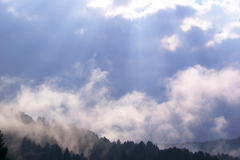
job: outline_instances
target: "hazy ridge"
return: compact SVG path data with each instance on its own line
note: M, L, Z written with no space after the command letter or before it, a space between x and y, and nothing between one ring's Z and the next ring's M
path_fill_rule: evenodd
M165 158L169 155L174 155L176 158L182 155L182 159L186 159L193 160L197 159L198 156L202 156L202 159L223 160L238 160L238 158L233 158L239 156L238 152L240 147L240 138L229 140L218 140L207 142L202 142L174 144L163 145L166 147L159 150L158 146L151 142L143 143L145 142L135 142L129 141L122 143L118 140L117 142L111 142L106 138L99 138L94 132L78 128L73 124L68 125L59 123L55 121L47 122L44 118L40 117L35 121L28 115L22 112L14 111L11 110L12 117L12 122L14 121L18 127L13 128L12 126L1 128L4 134L4 140L9 149L9 158L13 160L36 159L54 159L54 155L59 155L58 159L66 159L66 156L72 160L79 160L88 159L92 160L99 159L127 159L134 159L135 156L140 157L145 157L145 159L156 159L160 157ZM5 116L8 116L6 112Z
M194 152L195 151L201 151L210 153L215 155L219 153L229 154L229 155L237 157L240 157L240 137L238 137L234 139L219 139L210 141L202 142L190 142L174 144L168 144L163 146L168 147L170 147L175 146L179 148L186 148Z

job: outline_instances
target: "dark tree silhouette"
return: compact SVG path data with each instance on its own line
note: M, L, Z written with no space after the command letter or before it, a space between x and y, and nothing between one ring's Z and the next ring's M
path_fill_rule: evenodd
M6 156L7 156L8 149L5 145L4 141L3 140L3 135L0 130L0 160L7 160Z
M63 159L66 160L71 160L71 158L68 148L66 148L63 155Z
M156 145L149 141L145 144L144 142L136 143L129 141L121 143L119 139L117 142L111 142L106 138L101 138L94 144L92 148L88 149L89 150L88 159L81 152L75 153L67 148L64 149L56 143L54 144L47 143L43 146L40 145L26 137L23 139L18 151L14 153L9 152L11 160L89 160L150 160L239 160L239 158L235 158L228 155L219 154L215 156L209 154L201 151L195 153L191 152L187 149L180 149L175 147L161 150ZM0 157L0 160L6 160L7 148L4 146L2 133L0 136L0 141L1 155L4 155L4 158ZM7 137L6 142L7 144Z

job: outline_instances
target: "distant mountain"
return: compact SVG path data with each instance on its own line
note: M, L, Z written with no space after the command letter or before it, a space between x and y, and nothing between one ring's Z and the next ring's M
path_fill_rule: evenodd
M17 152L13 153L9 150L8 158L11 160L240 160L226 155L223 157L228 159L219 159L222 157L212 156L207 153L199 152L193 153L186 149L179 149L175 147L163 150L159 150L159 148L151 142L143 143L145 142L136 143L129 141L122 143L120 141L114 142L110 142L108 139L104 138L99 139L97 143L92 148L88 157L85 157L83 153L79 154L80 153L75 153L71 151L67 148L63 149L57 144L51 144L47 143L43 146L39 145L27 138L23 138Z
M21 142L21 144L18 149L17 152L12 152L10 148L8 158L11 160L87 160L83 153L81 154L70 153L68 149L69 148L62 149L58 144L54 144L50 145L51 144L47 143L43 146L39 145L27 138L23 138L23 139Z
M239 157L240 159L240 137L237 137L239 138L229 140L227 139L220 139L211 141L201 142L191 142L175 144L169 144L164 146L167 148L172 147L174 146L180 148L184 148L189 149L189 150L194 152L197 151L201 151L209 153L214 155L221 154L228 154L235 157Z
M78 128L74 125L67 125L59 123L55 121L51 122L47 122L44 118L39 118L35 121L29 116L22 112L11 112L10 116L15 117L11 120L14 122L9 128L4 128L3 132L4 136L4 141L8 149L8 158L11 160L239 160L239 158L235 158L225 154L219 154L215 156L212 154L201 152L203 151L191 152L185 148L189 147L190 148L195 145L198 147L202 147L202 150L208 151L216 146L215 141L203 143L185 143L175 145L180 148L172 147L167 149L161 150L151 142L143 143L145 142L136 143L129 141L122 143L118 140L117 142L111 142L106 138L100 138L94 133L90 131ZM237 148L239 147L237 140L228 141L224 140L224 144L229 143L228 147Z
M73 124L68 125L59 123L55 121L49 122L46 121L45 118L40 117L35 121L29 116L22 112L13 112L13 119L14 123L16 123L14 127L10 127L6 129L2 129L4 136L5 142L8 147L11 154L17 153L21 145L23 139L26 138L30 140L39 145L44 146L49 142L49 145L58 144L62 148L67 148L72 151L76 153L82 153L87 156L89 154L90 150L99 140L98 136L94 133L88 130L80 129Z

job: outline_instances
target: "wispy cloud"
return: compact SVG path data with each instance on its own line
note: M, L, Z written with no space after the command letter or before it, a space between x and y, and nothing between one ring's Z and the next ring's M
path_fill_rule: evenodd
M216 118L215 118L214 122L215 126L212 128L213 132L217 133L216 134L221 136L222 137L226 137L225 133L226 134L225 128L226 130L228 122L223 116L221 116Z
M81 29L77 29L74 33L80 35L84 34L86 31L86 29L84 28L79 28Z
M15 16L18 16L18 14L14 8L13 7L9 7L8 6L7 11Z
M3 0L0 2L7 3L11 1L12 0Z
M13 15L13 16L26 19L28 21L32 21L36 19L37 19L37 15L30 15L26 13L21 13L18 11L16 11L18 10L14 7L11 6L7 8L7 12Z

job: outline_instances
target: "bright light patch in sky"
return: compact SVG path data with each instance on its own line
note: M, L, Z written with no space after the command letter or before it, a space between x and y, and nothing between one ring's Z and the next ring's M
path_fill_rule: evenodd
M109 0L103 0L101 1L91 0L88 4L87 6L91 8L107 8L110 4L111 6L111 2L113 1Z
M181 29L185 32L189 31L193 26L199 27L200 29L204 30L211 29L212 27L212 26L211 22L206 21L198 18L187 18L183 20L183 25L182 23Z
M177 35L171 35L173 36L165 37L159 42L161 42L161 46L165 49L173 52L174 51L181 45L179 38Z
M75 34L80 34L81 35L85 33L86 31L86 29L82 28L78 29L75 31Z

